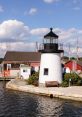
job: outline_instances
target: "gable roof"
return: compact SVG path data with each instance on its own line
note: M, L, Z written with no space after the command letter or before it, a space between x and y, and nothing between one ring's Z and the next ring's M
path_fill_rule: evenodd
M13 61L11 62L16 61L20 61L18 62L23 61L40 61L41 53L37 52L21 52L11 51L7 51L6 53L3 61L5 62L6 61Z
M74 60L76 63L77 64L81 66L82 66L82 61L78 60L79 61ZM73 60L68 60L65 64L65 65L69 63L69 62L73 62Z

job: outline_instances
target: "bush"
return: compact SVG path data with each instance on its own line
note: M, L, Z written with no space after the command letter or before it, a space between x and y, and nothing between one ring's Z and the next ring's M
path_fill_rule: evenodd
M30 76L28 80L27 79L28 84L32 84L33 85L38 86L39 73L37 72L36 72Z
M75 86L82 86L82 78L81 78L75 73L66 73L64 76L63 81L61 85L61 86L65 87L69 86L69 81L70 81L70 85ZM69 80L71 79L71 81Z
M68 87L68 82L64 81L63 81L61 85L63 87Z
M82 79L79 79L77 82L77 86L82 86Z

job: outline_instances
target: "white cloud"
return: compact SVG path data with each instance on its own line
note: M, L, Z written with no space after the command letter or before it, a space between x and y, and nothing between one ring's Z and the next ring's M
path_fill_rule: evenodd
M64 29L60 31L59 36L59 42L62 42L64 44L64 48L65 54L66 52L68 56L69 51L68 53L69 49L69 43L70 45L70 50L71 56L76 56L77 51L76 47L77 49L77 45L79 49L78 50L78 55L81 56L82 56L82 39L81 41L82 35L82 30L81 29L71 28L67 30L64 30ZM78 44L77 42L78 39Z
M77 6L72 9L77 11L80 10L80 7Z
M31 51L35 50L35 42L33 42L30 40L30 36L31 36L29 27L25 25L24 24L23 22L16 20L9 20L2 22L0 25L0 57L3 57L6 51L8 50L12 51L10 50L15 51Z
M4 56L7 50L8 51L33 51L34 49L34 52L36 48L35 47L35 43L33 42L28 43L22 42L8 43L7 43L3 42L5 43L0 43L0 57L4 57Z
M35 28L37 29L32 29L30 32L30 34L39 36L43 35L42 36L46 34L49 30L48 28Z
M65 40L66 42L69 41L72 37L72 41L74 37L75 38L76 36L76 39L79 34L80 32L81 34L81 30L77 30L76 28L71 28L67 30L65 29L56 28L52 30L55 32L58 36L59 34L59 40L60 40L64 42Z
M27 41L27 43L23 42L17 42L13 43L8 43L6 46L7 51L8 50L15 51L19 50L17 51L32 51L35 47L35 43L33 42L28 43Z
M2 6L0 4L0 12L4 12L4 10Z
M82 30L80 29L72 28L65 30L67 29L54 28L53 31L55 33L58 35L59 35L59 41L64 43L68 43L71 42L69 43L73 42L73 43L77 40L78 39L76 38L81 39L82 35ZM41 36L43 37L43 36L49 32L49 29L47 28L38 28L30 30L30 34L33 36L39 36L37 37Z
M82 39L81 41L82 35L82 30L81 29L71 28L66 30L66 29L55 28L54 30L53 28L53 32L55 32L58 36L59 34L59 43L63 43L64 45L65 53L67 53L68 55L69 45L70 43L71 52L71 56L74 56L72 55L76 56L76 52L77 42L77 38L78 40L79 52L78 53L81 57L82 55ZM33 29L29 32L34 36L40 36L38 37L42 36L42 37L49 32L49 29L47 28L36 28L38 29Z
M80 0L73 0L73 8L72 9L77 11L81 9Z
M37 13L37 9L35 8L31 8L29 11L29 15L33 15Z
M60 0L43 0L44 2L49 3L58 2Z
M29 27L24 25L24 23L20 21L14 20L9 20L2 22L0 25L0 41L3 42L16 42L23 41L28 38L29 34Z
M17 20L9 20L2 22L0 25L0 56L3 56L7 49L8 50L25 51L29 51L33 50L34 52L35 48L35 41L40 42L41 42L43 37L49 32L49 29L47 28L39 28L31 29L26 25L22 22ZM70 42L71 49L71 53L72 55L75 54L76 50L77 40L78 38L79 54L80 55L82 56L82 29L71 28L66 30L67 29L55 28L54 27L53 32L55 32L58 36L59 34L59 42L64 44L65 52L68 53L68 45Z

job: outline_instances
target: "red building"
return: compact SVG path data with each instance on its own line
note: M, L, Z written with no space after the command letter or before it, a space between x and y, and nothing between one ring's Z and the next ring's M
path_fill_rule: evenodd
M28 65L29 66L33 68L31 69L35 69L33 70L38 71L39 70L40 62L40 58L41 54L38 52L21 52L9 51L7 52L6 53L4 59L2 63L3 67L2 74L2 76L7 77L16 77L19 73L21 63L22 64Z
M82 61L71 60L67 62L66 62L64 66L65 68L69 68L70 71L82 71Z

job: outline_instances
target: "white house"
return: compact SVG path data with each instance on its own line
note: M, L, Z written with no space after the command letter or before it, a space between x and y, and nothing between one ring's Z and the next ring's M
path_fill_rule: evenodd
M28 79L31 74L31 67L27 65L21 64L20 67L20 74L19 74L22 79Z

